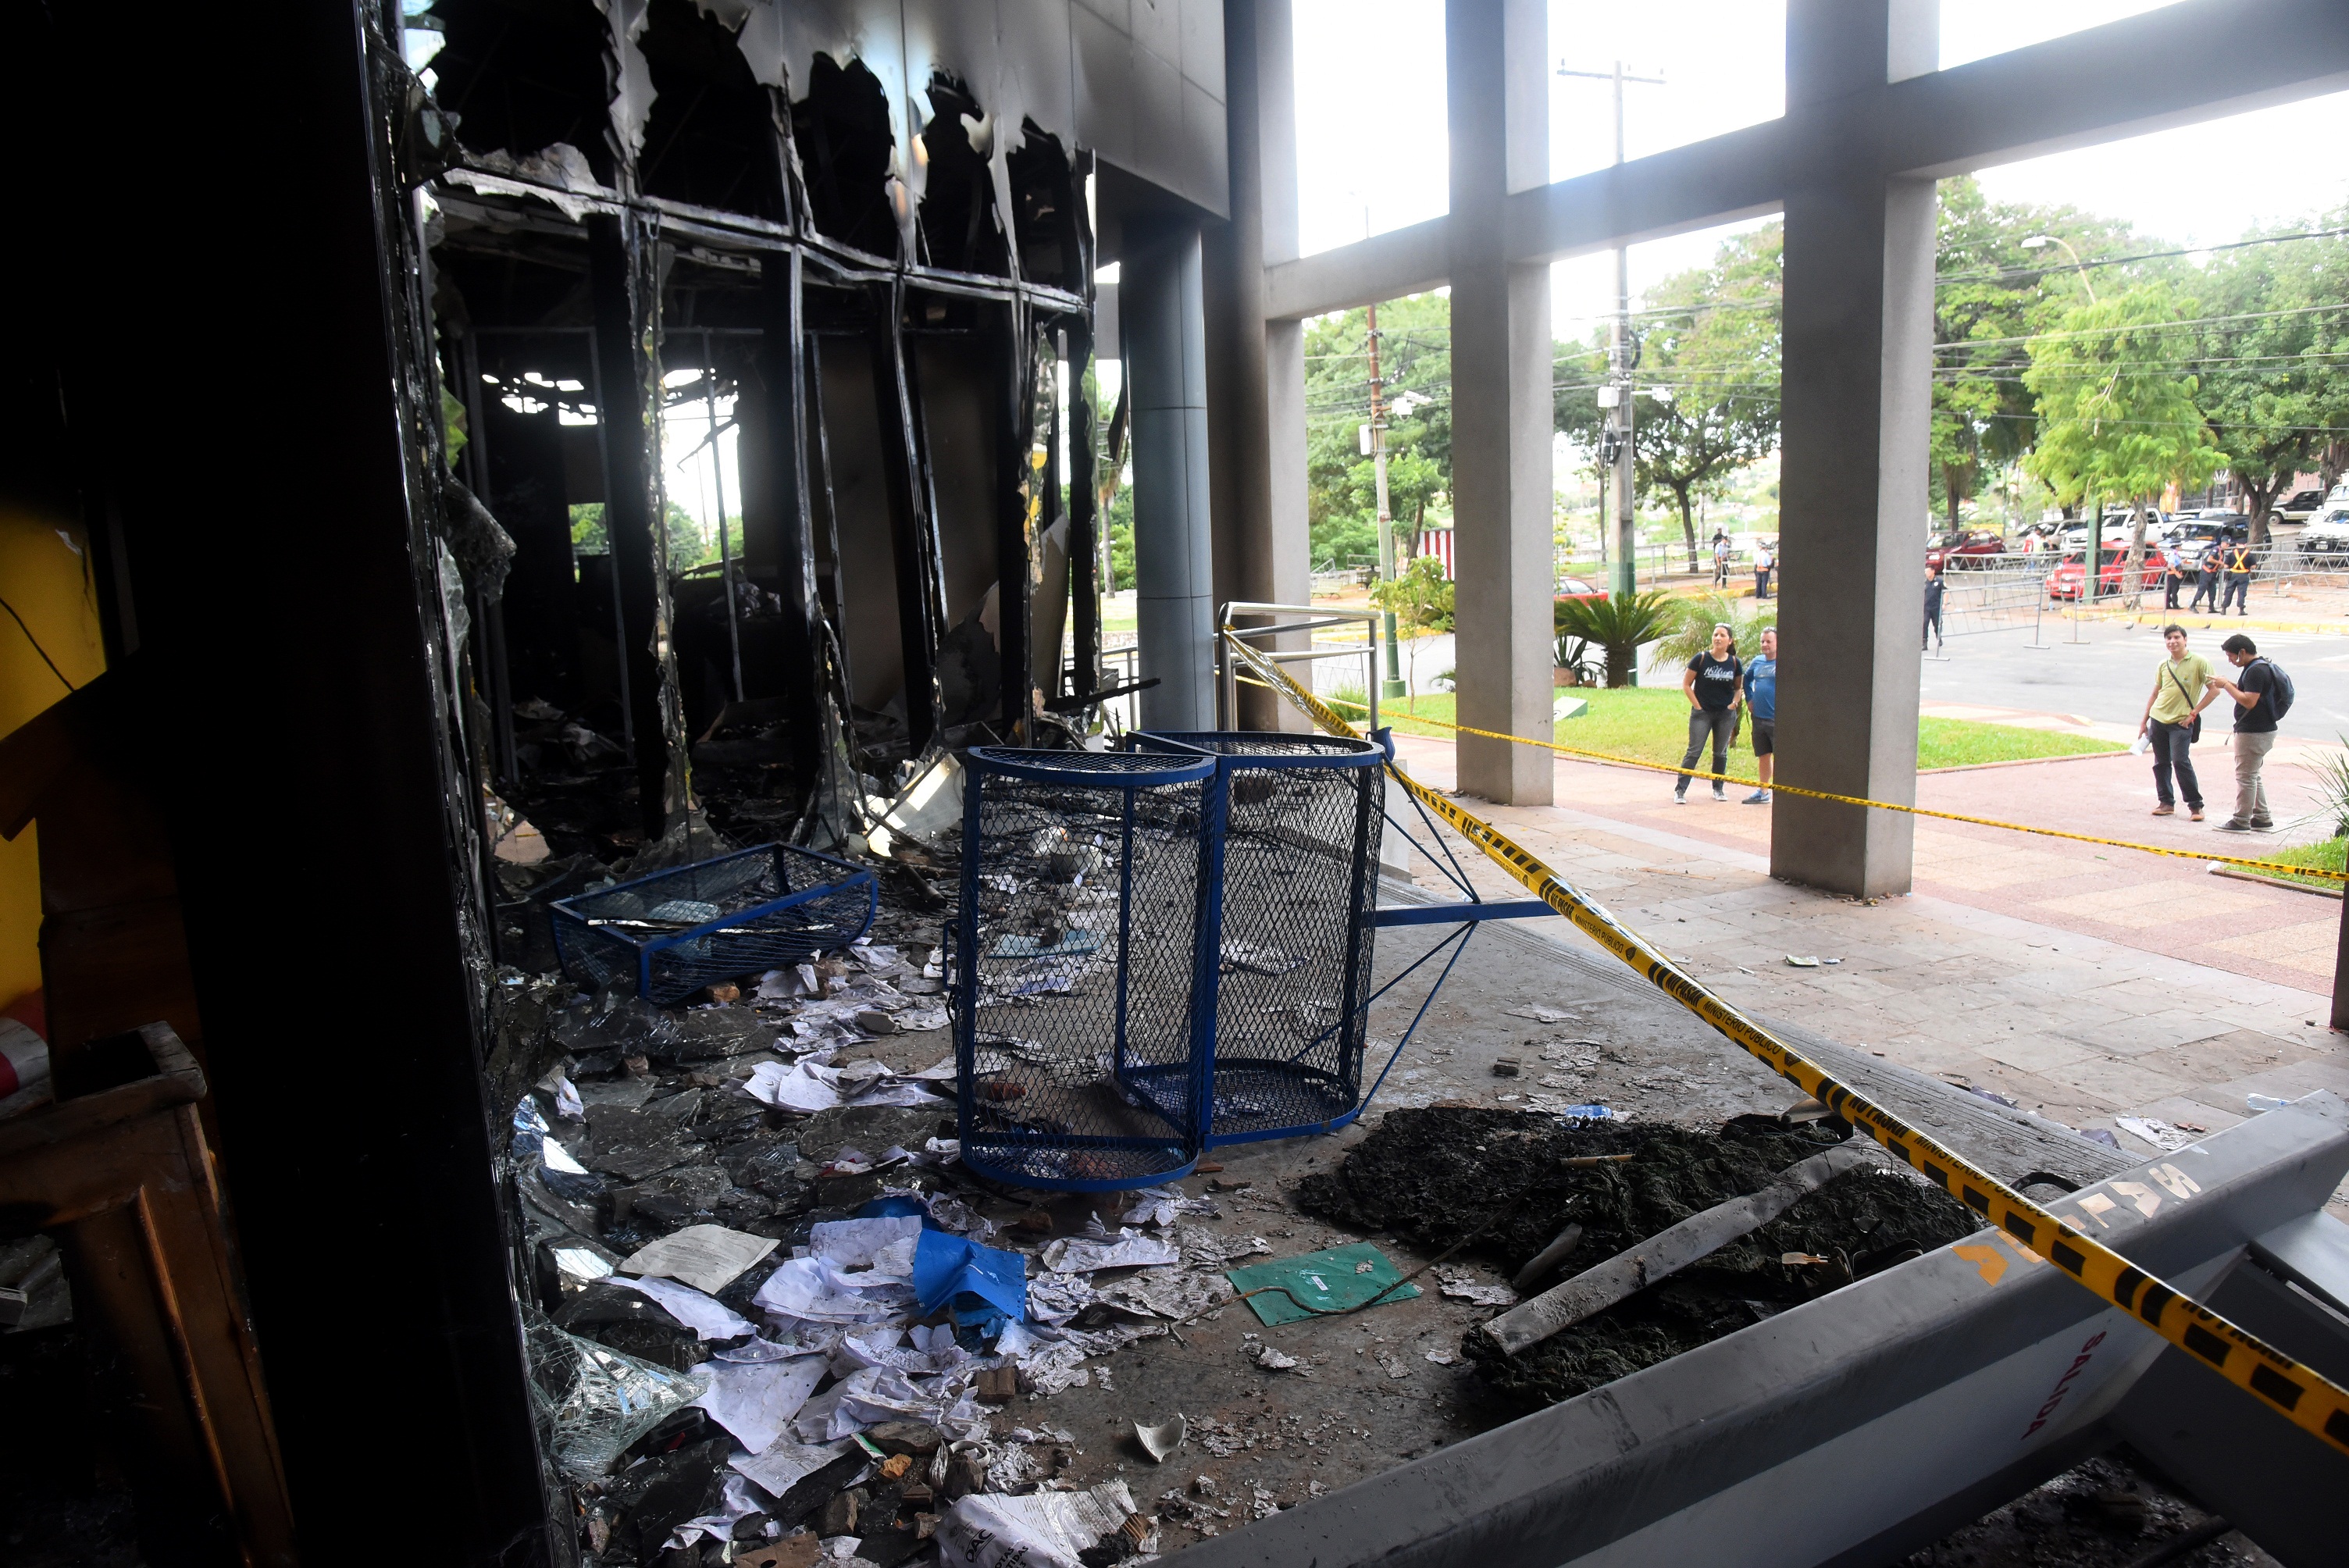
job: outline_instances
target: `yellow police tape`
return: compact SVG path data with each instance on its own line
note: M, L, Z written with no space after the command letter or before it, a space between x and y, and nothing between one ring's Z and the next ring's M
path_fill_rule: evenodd
M1685 769L1689 778L1757 788L1806 798L2124 849L2149 854L2229 865L2264 872L2349 882L2349 872L2150 845L1826 792L1757 779ZM1547 748L1557 753L1659 772L1682 774L1679 767L1614 754L1575 748L1550 741L1502 734L1415 714L1405 714L1407 721L1435 726L1459 733ZM1333 697L1322 700L1340 706L1367 710L1367 705ZM1261 680L1244 680L1240 684L1267 686Z
M1540 860L1452 800L1390 767L1390 777L1549 906L1709 1026L1876 1139L1878 1143L2041 1258L2052 1263L2102 1298L2132 1314L2168 1341L2254 1395L2293 1423L2349 1453L2349 1391L2299 1364L2095 1241L2082 1227L2112 1208L2099 1192L2068 1200L2082 1211L2077 1221L2063 1218L2023 1197L1961 1156L1841 1084L1676 967L1669 959L1568 884ZM1233 654L1330 734L1362 738L1350 724L1239 638L1226 636ZM2166 1162L2152 1172L2171 1197L2185 1201L2200 1190L2189 1174ZM2161 1200L2147 1191L2146 1213Z

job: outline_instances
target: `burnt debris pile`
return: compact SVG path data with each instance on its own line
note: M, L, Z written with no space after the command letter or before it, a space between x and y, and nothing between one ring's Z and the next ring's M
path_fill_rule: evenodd
M1739 1118L1714 1132L1659 1124L1577 1123L1534 1112L1438 1107L1392 1111L1340 1167L1303 1182L1298 1199L1308 1212L1359 1230L1392 1233L1432 1253L1459 1245L1514 1275L1526 1292L1543 1290L1717 1204L1762 1191L1791 1165L1839 1144L1848 1133L1831 1122L1796 1129L1760 1116ZM1716 1249L1696 1264L1512 1357L1481 1328L1470 1331L1462 1346L1492 1388L1526 1409L1568 1398L1713 1340L1978 1229L1981 1222L1947 1196L1888 1166L1850 1171L1797 1201L1775 1220ZM1533 1278L1524 1273L1575 1224L1581 1239Z

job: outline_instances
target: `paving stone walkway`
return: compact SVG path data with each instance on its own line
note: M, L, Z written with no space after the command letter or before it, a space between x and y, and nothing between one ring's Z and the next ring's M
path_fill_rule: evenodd
M2342 903L2315 893L2210 875L2205 862L1920 820L1915 892L1868 903L1786 884L1768 876L1770 807L1713 802L1701 781L1685 807L1672 806L1669 775L1560 759L1553 808L1476 808L1739 1006L1790 1018L1916 1068L1999 1093L2074 1127L2114 1129L2124 1150L2153 1151L2113 1119L2133 1115L2214 1131L2246 1116L2248 1094L2292 1097L2323 1088L2349 1096L2349 1039L2324 1027ZM2151 817L2150 773L2143 758L2113 756L1926 775L1920 782L1920 805L2218 853L2280 841L2212 833L2211 824ZM1447 789L1454 779L1450 742L1398 736L1398 750L1415 778ZM2302 812L2312 787L2304 767L2271 764L2270 789L2280 819ZM1489 896L1516 891L1496 866L1476 855L1471 877ZM1545 933L1598 951L1561 921ZM1788 954L1841 961L1812 969L1788 965ZM1415 880L1433 892L1439 881L1422 860Z

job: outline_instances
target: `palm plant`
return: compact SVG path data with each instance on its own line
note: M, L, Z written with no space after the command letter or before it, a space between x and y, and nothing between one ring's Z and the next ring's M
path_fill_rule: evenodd
M1744 655L1750 655L1758 648L1760 634L1776 624L1776 601L1762 602L1714 593L1682 601L1686 619L1671 634L1659 639L1651 655L1656 668L1682 665L1709 647L1713 626L1723 624L1731 628L1736 649Z
M1612 689L1635 685L1637 647L1677 630L1684 613L1682 602L1661 591L1654 590L1627 595L1611 595L1605 599L1562 599L1555 602L1554 631L1557 635L1578 637L1605 649L1608 686Z
M2337 737L2344 749L2320 755L2308 763L2317 776L2316 808L2307 820L2329 822L2333 837L2349 836L2349 737Z

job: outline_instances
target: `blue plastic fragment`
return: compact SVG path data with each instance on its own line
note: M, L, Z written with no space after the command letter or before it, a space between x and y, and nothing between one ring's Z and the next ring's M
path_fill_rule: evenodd
M912 1280L924 1312L935 1312L951 1300L957 1304L958 1319L968 1313L973 1320L999 1314L1015 1320L1025 1321L1027 1258L1020 1253L988 1247L950 1233L925 1228L918 1238ZM977 1298L977 1303L964 1304L965 1296Z

